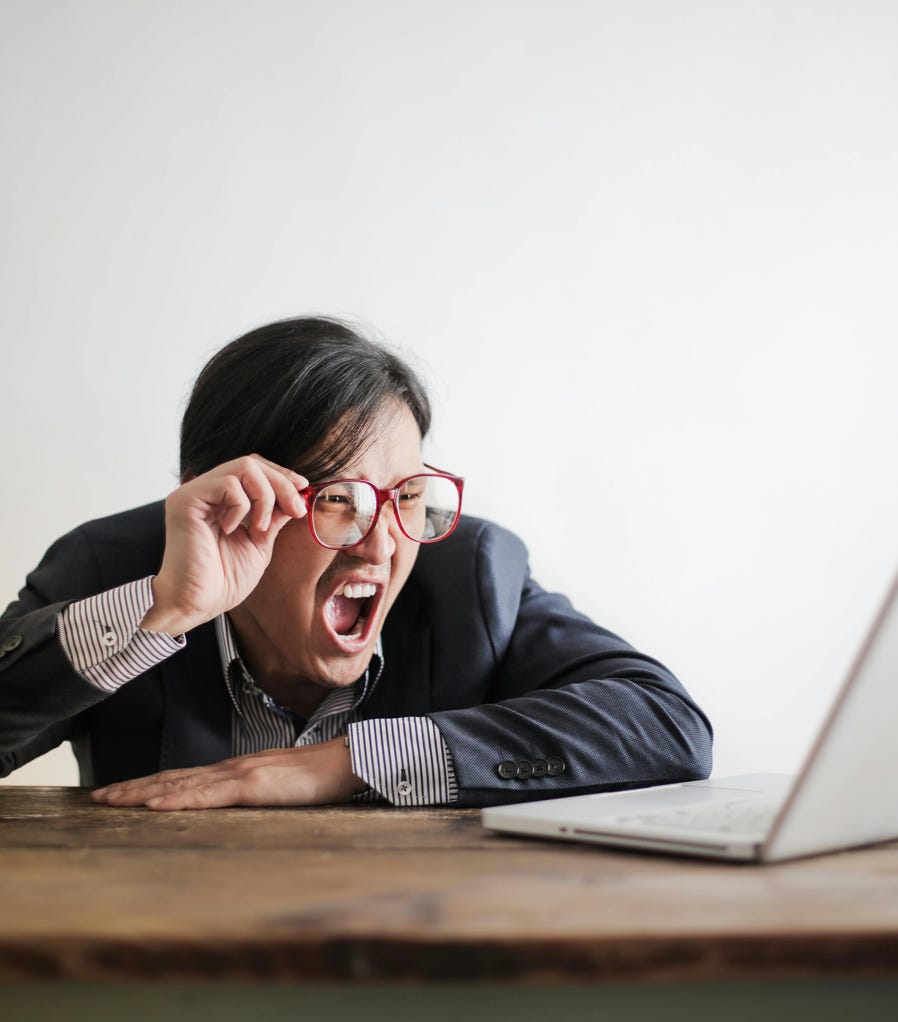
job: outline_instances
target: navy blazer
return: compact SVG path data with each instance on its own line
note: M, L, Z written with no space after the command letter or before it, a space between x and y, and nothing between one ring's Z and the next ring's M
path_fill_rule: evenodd
M702 712L668 670L574 610L565 597L545 592L530 577L525 547L514 535L492 523L464 516L454 534L442 543L422 548L412 573L388 615L383 630L385 669L359 709L362 718L428 715L438 727L453 757L461 806L478 806L707 777L711 763L711 727ZM212 622L190 631L185 648L109 696L94 688L70 667L56 635L56 615L67 603L158 572L164 545L164 505L160 502L83 525L54 543L0 620L0 771L4 775L67 739L73 743L84 784L102 784L168 769L216 762L231 755L231 711Z

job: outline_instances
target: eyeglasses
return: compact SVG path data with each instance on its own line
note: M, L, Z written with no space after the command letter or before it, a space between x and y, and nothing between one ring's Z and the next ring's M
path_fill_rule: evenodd
M464 479L437 470L404 478L392 488L380 489L366 479L338 479L308 486L300 492L306 503L310 528L314 539L322 546L329 549L347 549L362 543L375 528L384 504L391 502L400 531L408 538L419 543L435 543L448 537L456 526L460 513Z

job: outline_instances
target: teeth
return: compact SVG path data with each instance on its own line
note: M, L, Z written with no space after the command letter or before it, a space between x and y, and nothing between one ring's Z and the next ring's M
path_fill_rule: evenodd
M376 592L376 585L368 583L355 584L357 585L346 584L338 591L337 595L341 595L347 598L358 599L367 598L373 596Z

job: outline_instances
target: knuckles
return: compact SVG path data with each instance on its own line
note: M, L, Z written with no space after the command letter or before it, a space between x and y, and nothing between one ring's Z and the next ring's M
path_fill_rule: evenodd
M262 473L262 467L264 460L257 454L252 454L244 455L223 466L230 473L238 477L249 474L254 475L258 475Z
M202 803L208 802L212 801L215 791L215 785L207 782L197 786L191 790L191 794Z
M278 493L285 493L288 479L295 485L307 486L305 478L291 470L282 468L254 453L245 455L224 463L200 475L185 479L180 486L169 494L165 502L167 512L176 515L187 511L193 501L199 498L205 503L217 502L248 507L256 503L275 504ZM254 496L248 495L247 485Z

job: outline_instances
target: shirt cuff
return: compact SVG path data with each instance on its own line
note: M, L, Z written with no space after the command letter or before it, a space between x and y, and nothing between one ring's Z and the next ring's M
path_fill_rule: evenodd
M404 717L362 721L349 726L350 748L353 773L394 805L413 806L452 803L458 799L457 785L451 754L436 725L428 717Z
M58 632L63 650L75 670L90 683L105 692L114 692L122 685L160 663L186 645L185 636L174 637L166 633L149 631L140 628L140 622L153 604L152 580L150 576L71 604L59 613L57 620Z

